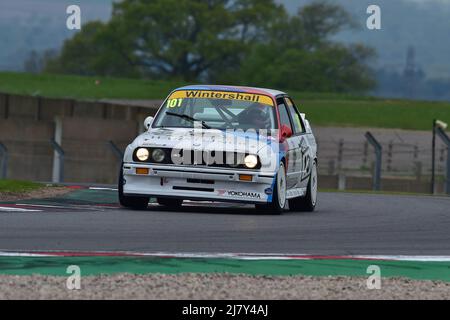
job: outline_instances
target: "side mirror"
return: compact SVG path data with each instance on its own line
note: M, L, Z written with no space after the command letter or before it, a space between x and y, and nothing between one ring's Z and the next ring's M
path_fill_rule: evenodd
M283 124L281 127L280 132L280 141L282 142L286 139L292 136L293 133L292 132L291 127L290 129L287 125Z
M146 130L150 130L149 129L154 119L154 117L150 116L148 116L144 121L144 127Z

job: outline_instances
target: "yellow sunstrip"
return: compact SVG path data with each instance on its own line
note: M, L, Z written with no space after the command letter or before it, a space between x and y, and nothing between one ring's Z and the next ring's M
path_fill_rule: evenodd
M181 90L173 93L169 97L167 106L170 108L174 108L180 106L183 99L189 98L208 99L218 99L237 100L253 102L268 105L274 107L274 102L269 96L258 94L233 92L213 91L189 90Z

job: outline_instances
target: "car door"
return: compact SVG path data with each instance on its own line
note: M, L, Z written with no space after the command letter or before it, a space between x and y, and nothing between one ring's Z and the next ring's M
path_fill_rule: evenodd
M296 162L297 157L299 157L300 151L300 146L298 137L294 134L285 140L287 146L286 157L286 164L287 186L287 190L297 187L298 183L300 180L300 171ZM280 122L280 126L285 125L289 127L292 131L294 133L294 129L291 118L289 114L288 108L286 105L284 98L278 98L277 101Z
M291 120L293 127L293 134L296 138L296 142L298 145L298 151L295 157L295 170L298 171L298 179L297 187L306 187L307 185L312 163L310 146L306 134L306 130L301 116L298 110L293 101L289 96L285 96L285 101Z

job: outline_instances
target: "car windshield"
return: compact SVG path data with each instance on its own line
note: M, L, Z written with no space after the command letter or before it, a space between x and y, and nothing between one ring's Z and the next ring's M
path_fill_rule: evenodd
M269 130L275 128L275 119L274 115L275 109L271 98L265 95L231 92L203 91L196 90L194 91L183 90L173 92L161 108L154 122L153 127L175 127L192 128L196 122L202 127L206 129L217 129L224 130L228 129L257 130L265 129Z

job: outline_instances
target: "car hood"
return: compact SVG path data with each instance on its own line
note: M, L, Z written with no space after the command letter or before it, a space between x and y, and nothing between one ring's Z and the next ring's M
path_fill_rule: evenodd
M275 145L277 141L275 137L261 135L253 131L226 131L214 129L208 129L196 130L189 128L154 128L137 137L132 144L132 148L141 147L153 147L202 150L221 150L229 152L249 152L249 147L254 153L262 149L262 148Z

